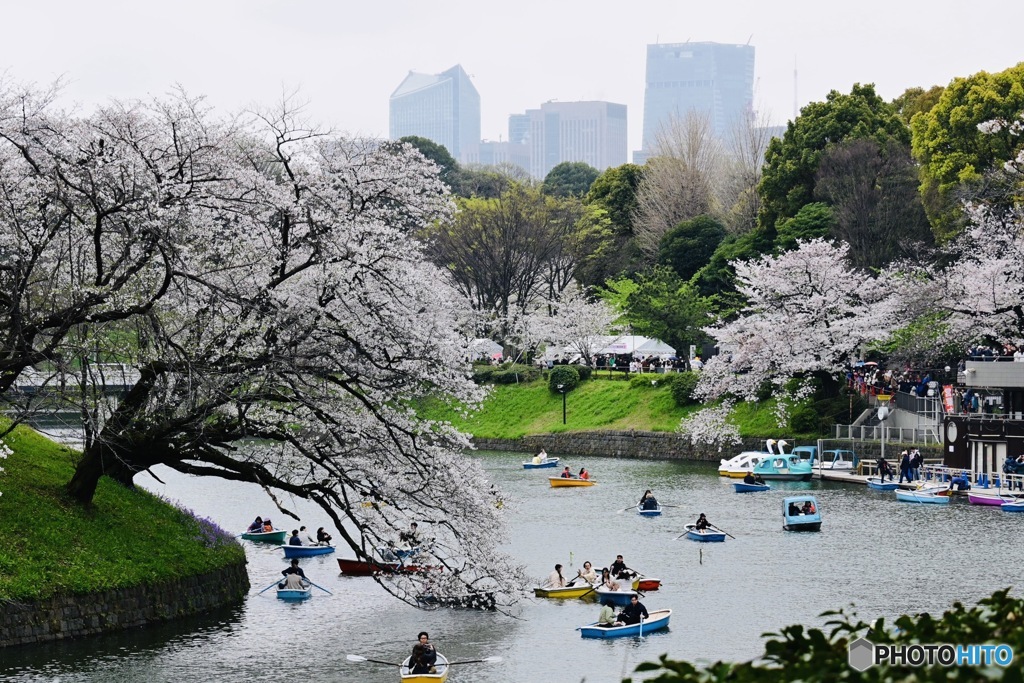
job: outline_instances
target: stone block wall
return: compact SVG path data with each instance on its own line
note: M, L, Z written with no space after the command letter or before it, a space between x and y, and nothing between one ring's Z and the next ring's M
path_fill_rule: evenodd
M244 561L204 574L158 584L102 591L88 594L60 595L47 599L29 602L0 601L0 647L75 638L131 628L197 614L216 608L241 602L248 592L250 585Z

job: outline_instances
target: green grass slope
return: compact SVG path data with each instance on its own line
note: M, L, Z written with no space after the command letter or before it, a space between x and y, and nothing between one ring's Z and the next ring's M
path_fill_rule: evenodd
M26 428L19 428L4 439L15 453L0 463L5 469L0 476L0 600L22 600L44 598L56 593L77 593L145 584L210 571L244 559L244 551L234 539L209 520L199 519L143 490L129 490L105 479L101 481L91 508L86 509L66 499L62 489L72 476L75 453Z

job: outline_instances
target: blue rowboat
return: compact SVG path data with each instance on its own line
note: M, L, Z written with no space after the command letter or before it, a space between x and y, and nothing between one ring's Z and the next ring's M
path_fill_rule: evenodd
M641 636L648 633L663 630L668 628L671 613L671 609L663 609L650 612L648 618L637 624L618 626L599 626L596 622L580 627L581 637L588 638L611 638L633 636Z
M242 539L248 540L256 542L271 543L277 545L284 543L287 532L286 530L275 530L270 532L245 532L240 535Z
M522 463L523 468L526 469L552 468L557 466L559 462L559 457L550 457L544 459L538 464L536 464L531 461L527 461Z
M650 509L644 509L638 506L636 507L638 515L646 517L652 517L659 516L663 513L660 504L656 508Z
M1003 511L1010 512L1024 512L1024 501L1018 501L1011 502L1003 502L1000 506Z
M867 487L873 490L886 491L895 490L899 488L899 484L896 482L891 480L887 482L883 482L879 477L867 477Z
M614 605L623 606L630 604L631 597L639 594L635 591L630 589L615 591L609 589L602 585L594 590L594 594L598 596L599 601L610 600Z
M769 484L750 484L742 482L735 482L734 486L736 493L767 491L772 489Z
M725 533L713 528L704 529L700 530L696 529L694 524L689 524L685 526L687 538L700 542L724 542L726 538Z
M290 601L301 601L310 598L312 594L312 585L307 585L301 589L277 589L277 595L278 599Z
M335 551L335 547L331 545L313 545L309 546L287 545L283 545L284 553L285 558L307 557L332 553Z
M896 497L897 501L926 504L949 504L951 499L950 495L940 495L939 493L919 491L896 490Z
M814 496L808 495L785 497L783 501L784 530L791 531L820 531L822 520L818 504ZM811 503L807 507L805 503Z

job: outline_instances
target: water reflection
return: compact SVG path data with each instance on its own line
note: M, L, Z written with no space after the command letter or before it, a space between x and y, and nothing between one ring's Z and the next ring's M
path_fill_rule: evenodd
M710 464L604 459L565 458L574 471L585 464L600 485L586 489L550 489L546 470L522 471L523 454L480 454L492 480L508 494L509 550L539 579L559 561L571 575L588 559L597 567L608 566L620 552L628 564L663 580L663 588L644 597L648 609L673 608L671 630L636 639L583 641L574 627L595 620L598 608L595 603L526 599L516 617L444 609L425 613L398 602L368 578L340 576L333 556L304 559L301 564L314 581L334 592L294 606L255 592L275 579L285 564L279 549L246 544L252 590L243 607L210 618L65 644L4 651L0 674L13 681L277 681L286 678L317 681L397 681L397 671L388 667L347 662L346 653L397 662L407 655L418 630L428 630L441 651L455 660L501 655L504 663L453 667L452 683L522 680L610 683L630 674L636 664L664 653L691 660L748 659L763 653L762 634L795 623L823 625L819 613L853 603L864 620L921 611L941 612L955 600L970 602L1016 582L1017 545L1024 517L957 503L948 507L903 505L892 496L837 484L779 483L769 493L735 494ZM140 483L211 518L225 528L241 531L255 515L273 513L271 502L257 487L193 478L162 469L158 474L166 486L149 480ZM819 535L782 532L781 499L791 491L814 490L825 521ZM674 539L700 512L737 538L722 544L700 544ZM616 511L636 501L648 487L663 504L678 505L651 519ZM321 514L302 501L284 500L312 528L325 524Z

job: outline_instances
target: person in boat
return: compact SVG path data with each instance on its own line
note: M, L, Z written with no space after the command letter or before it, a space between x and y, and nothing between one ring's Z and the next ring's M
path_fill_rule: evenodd
M318 541L313 537L309 531L306 526L300 526L299 534L302 544L307 545L317 545Z
M760 474L754 474L754 483L758 485L764 485L765 483L764 479L763 478Z
M301 538L298 530L293 530L289 539L288 544L294 546L299 546L303 545Z
M418 633L417 642L413 648L409 663L410 674L425 674L436 673L436 666L437 654L435 648L429 641L429 635L426 631Z
M247 528L247 533L260 533L263 529L263 521L261 517L257 516L252 524Z
M635 571L626 566L622 555L617 555L615 560L610 567L610 572L612 576L618 579L631 579L638 575Z
M601 587L614 591L618 591L622 588L619 583L613 579L611 572L608 568L603 568L601 576Z
M585 561L581 570L578 570L577 578L581 578L588 583L593 584L597 582L598 578L596 573L592 566L591 562Z
M263 521L263 532L266 533L273 532L274 528L269 517Z
M542 464L548 457L548 456L543 446L538 453L534 456L533 460L533 464L538 465Z
M573 478L573 476L568 466L565 466L565 467L560 476L563 478Z
M299 567L299 562L297 558L293 558L289 567L281 571L284 576L284 580L277 587L284 589L295 589L299 590L304 588L304 582L308 580L301 567Z
M323 545L329 545L333 537L325 531L324 527L318 528L316 533L317 543Z
M876 463L881 484L884 483L886 475L889 475L890 482L893 478L893 472L892 468L889 464L883 457L879 457Z
M562 574L562 564L556 564L552 573L546 578L545 587L551 588L566 587L566 580Z
M597 624L598 626L609 627L623 625L617 619L611 600L605 600L601 602L602 607L598 617Z
M649 614L645 606L639 600L637 595L633 594L630 599L630 604L624 608L617 619L623 624L628 625L639 623L642 619L649 619Z
M697 530L705 530L710 528L711 526L704 513L701 513L695 523L694 528Z
M588 480L589 478L589 473L585 468L581 468L578 477L579 478L583 480Z
M799 506L794 502L790 502L788 509L788 515L792 517L792 516L796 516L802 514Z
M654 510L658 509L658 504L656 499L653 495L651 490L649 489L645 491L638 504L639 509L644 510Z
M418 525L416 522L412 522L408 531L399 533L399 539L407 544L412 548L421 545L422 541L418 531Z
M810 500L804 501L801 511L801 513L805 515L812 515L816 512L814 504Z
M743 478L743 482L747 484L755 484L757 483L755 475L752 471L748 471Z

